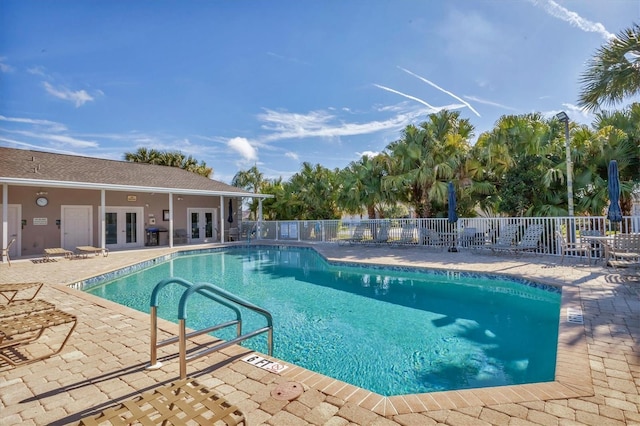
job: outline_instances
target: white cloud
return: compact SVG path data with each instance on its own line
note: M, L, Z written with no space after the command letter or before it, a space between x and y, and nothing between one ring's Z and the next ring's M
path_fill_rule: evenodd
M264 113L258 115L258 119L266 124L260 126L271 133L261 138L263 142L291 139L299 139L313 137L323 137L327 138L345 136L369 134L387 130L399 130L425 114L424 110L411 110L400 113L386 120L361 123L346 123L342 121L338 121L336 117L323 111L313 111L305 114L281 112L265 109ZM442 108L451 108L451 106Z
M582 17L575 12L569 10L552 0L530 0L534 5L539 6L548 14L556 18L567 22L572 26L576 27L585 32L593 32L598 33L604 37L607 41L615 38L615 35L607 31L603 24L591 21Z
M60 123L55 122L47 120L37 119L22 118L12 117L8 117L0 115L0 121L4 121L9 122L25 124L31 125L48 127L50 131L59 132L67 130L66 126Z
M249 142L246 138L239 137L235 137L228 141L227 146L238 153L242 156L244 160L248 162L257 160L257 153L255 149Z
M36 145L15 140L7 138L0 136L0 141L12 146L21 147L29 149L33 149L41 151L55 152L64 154L75 155L79 155L78 153L71 151L61 150L45 146Z
M299 161L299 155L293 152L286 152L284 156L292 159L296 161Z
M380 154L380 152L370 151L363 151L365 152L358 153L358 152L356 153L358 156L360 158L364 156L366 156L370 158L373 158L379 154Z
M27 71L29 74L36 75L49 78L49 77L45 72L45 68L41 66L37 66L29 68L28 67Z
M5 63L5 62L7 58L5 57L0 57L0 72L7 73L14 71L14 67L11 66Z
M84 90L74 91L64 87L60 88L54 88L49 82L44 82L43 84L47 92L53 96L58 98L64 100L70 101L74 103L76 107L80 107L85 103L89 101L93 101L95 99Z
M398 68L411 75L417 78L426 83L459 101L466 105L467 107L479 117L481 116L469 103L465 101L461 98L453 93L437 85L429 80L414 73L402 67L398 67Z
M94 148L98 147L98 142L78 139L71 136L51 133L41 133L29 131L11 130L4 129L5 132L20 135L25 137L39 139L47 141L71 146L75 148Z

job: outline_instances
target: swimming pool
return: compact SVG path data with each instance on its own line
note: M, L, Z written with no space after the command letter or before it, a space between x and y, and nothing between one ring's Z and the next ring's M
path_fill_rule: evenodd
M313 250L293 248L234 248L178 257L145 270L90 288L88 292L145 312L149 312L149 301L152 288L159 280L172 276L184 278L192 282L209 282L224 288L272 312L274 319L274 356L308 369L387 396L414 393L549 381L554 380L560 304L560 292L557 288L525 281L485 275L360 266L330 265ZM189 304L188 327L201 328L229 318L226 310L211 311L211 301L195 298ZM161 300L159 316L176 321L177 301ZM266 353L266 338L262 335L243 344L254 349ZM259 316L246 313L247 330L254 329L265 323ZM231 330L214 334L225 339L233 337Z

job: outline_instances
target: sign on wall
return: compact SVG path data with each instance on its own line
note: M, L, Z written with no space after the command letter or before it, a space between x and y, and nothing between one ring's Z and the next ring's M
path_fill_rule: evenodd
M33 225L39 225L37 226L47 225L48 223L48 218L44 217L45 218L33 218Z

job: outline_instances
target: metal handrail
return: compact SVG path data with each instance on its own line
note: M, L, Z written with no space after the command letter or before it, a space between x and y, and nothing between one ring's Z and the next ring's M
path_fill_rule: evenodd
M180 378L186 378L186 362L190 361L238 343L266 332L268 333L268 354L272 356L273 348L273 321L272 316L268 311L210 283L199 283L195 284L180 278L171 278L160 281L155 287L152 292L150 304L151 312L150 369L156 369L162 365L157 360L157 348L178 342L179 346L180 370ZM188 333L186 332L187 304L189 297L195 292L236 312L236 319ZM157 342L157 319L158 297L160 290L168 285L176 283L186 288L180 299L178 310L179 335L166 339L161 342ZM236 338L209 347L187 356L186 351L186 342L188 338L218 330L236 324ZM243 334L241 313L236 305L249 309L265 317L268 326Z

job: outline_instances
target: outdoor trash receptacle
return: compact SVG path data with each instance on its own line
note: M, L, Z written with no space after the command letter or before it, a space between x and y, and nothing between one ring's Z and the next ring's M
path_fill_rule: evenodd
M146 245L149 246L158 246L159 244L159 229L157 228L147 228L146 231Z

